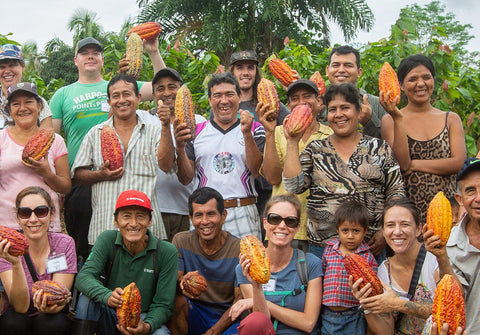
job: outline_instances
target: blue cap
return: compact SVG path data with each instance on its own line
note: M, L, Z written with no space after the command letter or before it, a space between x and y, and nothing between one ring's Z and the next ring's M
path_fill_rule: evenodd
M464 178L467 174L475 170L480 170L480 158L472 157L474 158L467 158L464 163L462 168L461 169L458 173L457 177L457 181L459 181Z
M12 44L6 44L1 46L0 47L0 60L9 59L14 59L18 60L23 61L23 53L20 48L19 46Z

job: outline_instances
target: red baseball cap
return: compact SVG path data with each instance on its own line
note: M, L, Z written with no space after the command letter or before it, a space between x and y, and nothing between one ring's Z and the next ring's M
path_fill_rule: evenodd
M140 191L134 190L128 190L121 193L118 198L116 203L115 212L120 208L128 206L139 206L147 209L152 211L151 204L150 200L146 194Z

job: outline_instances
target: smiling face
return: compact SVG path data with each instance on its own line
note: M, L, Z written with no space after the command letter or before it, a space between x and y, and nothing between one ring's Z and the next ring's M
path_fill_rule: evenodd
M383 233L387 243L396 254L401 254L413 249L414 246L419 243L417 239L421 233L421 229L419 225L417 225L413 216L409 209L399 206L395 206L390 208L385 212L384 217Z
M122 80L120 80L115 83L109 87L109 92L110 98L107 100L111 107L111 110L114 116L122 120L136 119L136 111L138 104L140 101L140 95L136 96L133 84Z
M98 47L93 45L88 45L82 48L81 48L74 59L75 64L81 73L89 73L100 74L104 63L104 59L100 50L98 50Z
M240 88L243 91L248 91L253 87L255 80L257 66L255 61L249 60L245 60L243 61L238 61L233 64L232 68L233 68L232 72L239 82Z
M223 82L217 85L216 85L211 88L211 96L209 97L209 101L213 111L214 115L214 121L222 127L227 128L234 124L237 119L237 113L239 106L240 98L236 91L235 85L225 82Z
M270 244L278 246L289 246L291 241L294 237L298 230L298 226L295 228L289 228L283 220L277 225L270 224L265 217L263 220L265 232ZM278 202L273 204L268 210L266 217L272 213L276 214L284 218L289 217L298 217L298 212L294 205L289 202L285 201L283 202Z
M49 228L51 220L53 219L54 213L54 209L50 209L49 213L45 217L39 218L33 211L29 218L20 218L17 214L17 220L25 235L29 240L36 240L40 239L45 236ZM29 208L32 210L40 206L44 206L48 207L48 204L44 197L39 194L29 194L24 197L20 202L18 208Z
M355 84L360 77L362 73L362 68L358 68L355 54L351 53L347 54L338 54L336 53L331 56L330 63L326 68L326 73L331 84L335 84L350 83Z
M27 92L15 92L16 94L11 97L9 101L10 113L15 123L15 125L21 128L30 128L33 126L37 125L38 114L40 113L42 106L41 102L37 101L34 95Z
M116 226L119 230L122 235L125 245L129 244L133 245L142 243L147 233L147 228L151 226L152 222L151 217L149 212L146 208L139 206L126 206L118 209L118 212L114 221Z
M460 194L456 194L457 200L462 204L465 209L471 220L477 224L480 224L480 171L472 171L462 178L459 182Z
M299 87L299 88L290 93L288 97L288 106L291 111L298 105L305 104L309 105L312 110L312 113L315 119L320 111L320 96L315 96L315 92L311 89L303 87Z
M337 229L341 246L348 252L354 252L362 242L365 235L367 231L363 227L359 222L343 221Z
M12 59L0 61L0 83L4 92L11 86L20 82L21 82L22 74L25 66L20 63L20 61Z
M434 84L434 78L432 74L428 68L424 65L420 65L413 68L405 77L401 85L401 89L405 92L409 102L412 102L421 104L426 102L430 102L431 95L433 94Z
M176 79L172 77L166 76L167 77L162 77L157 80L153 86L153 90L155 99L155 101L162 100L163 104L169 107L174 110L176 94L178 90L181 86L181 83Z
M338 94L328 103L327 110L327 118L329 125L334 132L336 136L342 137L346 137L358 132L359 112L356 108L354 104L348 102L342 94Z
M193 202L192 205L192 214L190 217L192 224L198 235L200 239L207 241L211 241L220 236L221 231L226 218L227 213L225 209L222 214L218 211L217 204L217 200L213 198L206 202L205 204L201 204Z

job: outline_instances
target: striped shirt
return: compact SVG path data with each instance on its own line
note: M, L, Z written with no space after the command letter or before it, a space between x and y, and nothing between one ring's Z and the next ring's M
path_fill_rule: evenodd
M106 230L115 229L113 215L117 198L123 191L133 189L146 193L152 203L153 213L151 230L154 236L165 239L166 235L156 196L155 188L158 164L157 155L161 134L160 128L154 125L146 124L137 116L137 124L134 129L128 144L128 149L124 156L124 173L121 178L113 181L101 181L92 185L92 217L88 236L89 244L93 244L100 233ZM90 167L94 170L99 170L104 163L101 152L100 133L105 124L113 128L113 116L105 122L95 126L87 133L80 147L71 171L72 179L76 168L82 167Z

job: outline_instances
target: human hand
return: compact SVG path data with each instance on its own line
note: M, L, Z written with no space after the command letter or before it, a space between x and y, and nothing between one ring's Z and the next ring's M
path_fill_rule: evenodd
M241 299L232 305L229 311L229 317L230 317L232 321L234 321L246 310L252 309L253 307L253 299L251 298L247 298L245 299Z
M125 55L124 53L118 64L119 69L118 70L119 74L123 74L127 73L127 72L129 68L129 62L126 57L126 53Z
M50 166L47 157L43 157L38 160L36 160L32 158L27 158L28 162L28 163L23 160L22 159L22 164L30 168L36 173L42 177L46 177L49 173L53 173L50 168Z
M367 298L371 293L373 289L371 283L367 283L363 288L359 289L360 286L363 281L363 278L359 278L354 284L353 280L353 276L349 274L348 283L355 298L360 301L361 300Z
M398 109L397 105L400 98L400 97L395 98L393 102L389 102L389 98L392 93L390 91L386 92L380 91L379 97L379 101L380 103L387 113L391 115L394 120L398 119L403 117L403 113Z
M432 326L431 335L448 335L449 325L446 323L443 324L438 334L438 326L436 322L433 322ZM465 331L460 327L458 327L454 334L455 335L467 335L467 332Z
M186 123L182 123L177 119L175 119L173 123L174 129L174 133L175 143L177 150L179 149L183 150L185 148L187 141L188 143L191 139L191 132Z
M196 271L191 271L186 273L182 278L179 284L180 287L182 291L182 294L191 299L198 299L199 297L200 296L195 296L191 294L186 290L184 289L185 277L188 274L192 273L198 274L198 270Z
M58 303L53 305L48 305L47 295L43 295L44 291L45 290L41 289L35 292L32 297L34 305L34 306L39 312L47 314L54 314L60 312L65 306L65 305L69 303L71 299L71 297L66 300L62 303Z
M12 256L8 251L11 246L11 243L6 239L0 239L0 258L2 258L6 260L12 264L12 265L16 265L20 264L20 260L18 256Z
M270 106L270 104L265 104L265 106L262 102L258 102L256 108L256 112L259 117L259 120L262 124L266 132L274 132L277 122L278 113L273 110L269 110Z
M370 249L375 256L379 255L385 248L386 247L386 243L382 230L379 230L379 231L375 233L373 237L368 241L368 245L370 246Z
M397 304L399 297L395 293L391 287L387 285L382 281L380 280L384 290L384 293L371 297L363 298L359 301L362 306L364 310L368 310L373 313L388 313L397 310Z
M134 335L132 334L144 335L149 334L151 330L151 327L149 323L146 323L142 321L144 320L140 320L137 326L138 327L132 328L134 327L128 327L124 328L124 327L118 324L116 326L120 333L124 335Z
M111 170L109 169L110 163L111 162L107 160L101 167L99 171L102 177L102 180L107 181L111 181L119 179L123 176L125 170L123 166L115 170Z
M447 255L446 248L446 244L442 245L442 243L439 235L434 235L434 231L432 229L426 230L428 229L426 224L425 224L422 229L424 241L424 244L427 251L435 255L437 258L448 257Z
M364 126L370 121L372 114L372 109L370 104L368 101L367 94L364 94L363 97L363 103L361 106L360 114L359 115L359 119L360 123Z
M164 104L162 100L159 99L157 102L157 115L162 123L162 127L168 127L169 130L170 121L172 116L172 109L171 107Z
M292 141L298 143L300 143L299 142L303 135L306 130L306 129L300 132L293 136L290 135L287 131L285 126L291 116L291 113L284 118L283 125L283 129L284 135L287 141Z
M247 134L251 134L252 126L254 119L253 115L248 111L244 110L239 110L240 118L241 130L244 135Z
M114 289L111 294L107 301L107 305L110 307L114 308L118 308L122 306L123 301L123 297L122 296L124 292L122 288L118 287Z
M159 52L158 47L159 47L159 43L158 38L153 38L155 39L147 39L149 40L144 39L142 40L143 42L143 48L150 56L150 54Z

